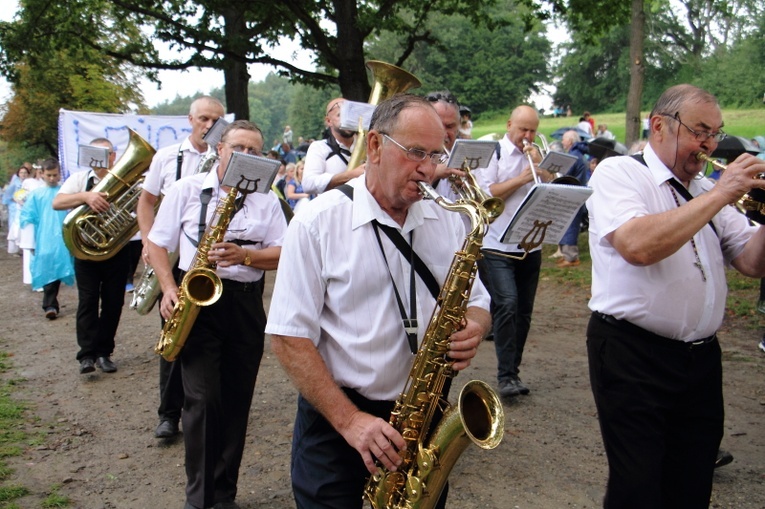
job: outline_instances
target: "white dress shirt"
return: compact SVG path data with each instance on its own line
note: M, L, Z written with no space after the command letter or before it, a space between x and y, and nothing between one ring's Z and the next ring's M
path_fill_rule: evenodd
M302 181L303 191L310 194L319 194L325 191L332 177L347 170L347 164L341 157L334 155L328 159L326 158L332 153L332 149L326 139L315 141L311 143L306 153ZM349 148L338 142L340 147L352 153L355 143ZM350 155L343 154L347 162L350 160Z
M169 187L176 181L177 166L179 150L182 156L181 178L195 174L201 158L206 152L199 152L192 144L188 136L182 143L161 148L155 153L150 166L145 175L145 179L142 188L153 195L158 197L166 192Z
M499 140L501 156L499 160L495 151L486 168L478 169L474 172L477 182L491 196L490 186L510 179L519 176L528 164L528 157L505 136ZM501 215L492 222L483 243L483 248L497 251L519 253L517 246L502 243L500 239L509 225L513 216L534 184L533 181L519 187L508 197L504 201L504 209ZM542 248L538 247L532 250L532 252Z
M310 202L290 223L280 261L266 329L268 333L310 339L317 347L338 386L352 388L371 400L395 400L403 389L414 357L408 345L391 278L395 283L407 314L410 308L410 264L381 230L380 235L387 266L374 232L372 219L398 229L408 243L413 230L413 247L440 284L444 283L455 252L461 247L465 234L459 214L447 211L430 201L415 202L409 210L402 229L382 209L366 188L365 176L352 180L355 189L353 202L342 191L331 190ZM415 279L418 342L421 342L435 306L435 301L424 282L416 274ZM488 310L490 297L476 276L469 304Z
M168 190L158 211L156 220L149 234L149 240L170 252L176 252L180 245L180 254L179 267L185 271L189 269L198 248L193 244L199 240L199 222L201 210L200 196L203 189L212 188L212 195L206 211L206 224L208 228L219 201L224 199L227 193L220 191L217 172L214 168L211 172L194 175L180 180ZM287 225L277 196L270 190L268 194L252 193L246 196L243 208L232 217L223 241L246 240L256 242L251 246L244 246L251 249L261 249L274 246L281 246ZM215 270L219 277L241 282L257 282L263 275L263 270L239 264L228 267L219 267Z
M605 237L631 219L677 209L673 191L682 206L686 201L667 181L674 176L648 144L643 155L648 167L628 156L606 158L598 167L589 183L594 191L587 203L590 219L589 242L593 264L592 297L589 303L590 309L629 321L658 335L684 341L692 341L713 335L722 324L727 292L725 269L741 252L756 228L749 225L745 217L730 206L724 207L713 219L717 234L706 224L693 238L707 281L703 280L691 242L686 243L675 253L661 261L648 266L637 266L627 263ZM689 191L694 197L710 190L714 183L705 178L691 181Z

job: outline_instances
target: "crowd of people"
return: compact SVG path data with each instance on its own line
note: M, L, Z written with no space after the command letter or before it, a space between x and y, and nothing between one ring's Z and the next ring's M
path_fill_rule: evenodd
M537 182L551 182L556 175L536 169L543 156L535 142L540 120L536 108L520 104L510 112L505 131L489 161L469 174L445 164L457 139L472 136L471 112L446 90L423 95L397 94L378 103L364 137L340 127L341 98L331 99L324 109L325 138L307 143L287 126L269 150L256 123L240 120L227 124L216 144L205 142L205 134L225 112L223 103L207 95L194 100L189 111L190 136L152 156L136 211L143 261L152 267L160 284L158 331L187 304L186 274L203 262L217 274L221 298L188 319L188 333L177 361L159 358L157 440L168 440L183 431L187 485L184 509L237 509L237 483L253 393L268 334L276 357L299 391L292 444L291 483L298 508L361 508L366 479L384 469L394 473L410 455L412 437L391 420L391 412L408 379L414 357L430 329L429 318L439 306L439 288L451 277L452 261L469 232L463 218L432 200L423 200L422 181L450 200L466 199L463 186L474 185L505 204L483 237L476 277L448 340L446 357L455 373L468 367L484 337L493 340L497 361L496 388L505 402L531 393L531 384L519 377L543 260L540 246L522 250L501 240L517 208ZM725 267L732 267L748 277L765 278L765 233L729 205L754 188L765 189L765 160L746 153L730 163L716 183L696 176L704 169L697 153L711 154L724 137L722 111L713 95L687 84L666 89L651 112L646 146L634 155L590 156L579 130L611 140L613 135L586 111L576 129L563 134L559 150L576 158L566 175L594 191L565 232L555 256L559 268L579 267L579 233L588 228L593 275L590 322L586 333L591 383L609 468L604 508L708 507L714 468L720 465L723 416L721 352L717 336L723 317L726 293ZM89 144L106 149L110 160L102 167L73 173L62 185L56 159L43 160L37 185L26 184L38 168L22 165L3 194L9 213L8 251L29 250L30 286L42 289L44 317L58 317L59 284L77 284L76 359L80 375L119 370L112 357L131 267L130 245L101 261L73 259L60 234L66 211L83 204L100 213L111 207L107 194L92 190L116 162L112 142L100 137ZM272 190L240 197L221 237L203 245L220 205L233 190L222 182L229 163L237 152L280 160ZM269 316L263 308L264 274L277 269ZM207 173L196 171L211 153L219 162ZM352 168L349 163L361 147L366 161ZM445 507L448 488L437 494L436 507ZM449 397L449 383L436 398ZM31 243L20 232L31 227Z

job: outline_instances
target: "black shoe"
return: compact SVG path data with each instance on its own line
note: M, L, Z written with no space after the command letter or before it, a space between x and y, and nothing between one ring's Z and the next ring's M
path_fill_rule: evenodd
M528 395L530 392L529 388L518 378L515 378L515 383L518 388L520 394L524 395Z
M714 467L717 468L730 464L734 459L731 453L727 451L723 450L718 450L717 456Z
M45 317L50 320L54 320L57 318L58 312L55 308L51 307L45 309Z
M96 362L96 366L104 372L107 373L112 373L117 371L117 367L115 363L113 363L109 357L102 357L97 358Z
M179 433L178 425L177 421L167 420L162 420L157 427L155 431L155 438L170 438L174 436Z
M80 374L85 374L90 373L95 371L95 367L94 360L89 358L85 358L80 361Z
M498 385L499 387L499 393L501 397L509 398L514 397L521 394L519 387L514 379L500 381Z
M219 502L214 505L212 509L240 509L240 506L234 502Z

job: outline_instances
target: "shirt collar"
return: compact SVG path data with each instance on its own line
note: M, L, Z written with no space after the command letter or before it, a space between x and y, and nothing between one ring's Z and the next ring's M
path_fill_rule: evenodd
M676 178L669 168L660 160L658 156L652 148L650 144L647 144L643 152L643 156L652 178L657 187L671 179Z
M437 215L430 205L421 200L412 204L407 211L407 217L403 226L398 225L380 206L367 189L365 174L349 182L354 188L353 212L352 217L352 230L371 222L376 219L379 223L399 229L403 233L408 233L423 224L426 219L432 219L437 220Z
M201 152L196 149L191 142L190 137L191 136L187 136L182 142L180 148L181 151L188 151L197 154L201 155L206 153L211 148L209 143L206 152Z

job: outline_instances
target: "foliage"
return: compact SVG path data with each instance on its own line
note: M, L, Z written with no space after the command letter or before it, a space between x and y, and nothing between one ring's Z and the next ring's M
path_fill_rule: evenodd
M472 19L462 16L433 15L428 23L430 29L439 34L440 43L418 45L406 62L406 67L423 82L422 90L426 92L447 89L454 93L461 103L469 105L474 115L498 111L507 112L520 103L527 102L532 92L538 92L540 84L548 82L550 78L548 63L551 45L544 35L544 29L539 21L524 22L523 8L517 6L515 0L503 0L495 7L487 11L494 29L474 25ZM383 34L370 47L369 53L379 60L390 61L401 49L401 43L397 41L394 34Z

